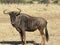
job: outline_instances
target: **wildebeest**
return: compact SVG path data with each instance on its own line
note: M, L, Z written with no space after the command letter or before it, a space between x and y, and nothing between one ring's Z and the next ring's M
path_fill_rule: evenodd
M21 14L21 9L17 8L19 10L20 10L19 12L15 11L6 12L6 10L3 11L4 14L9 14L12 26L16 28L16 29L19 33L21 35L21 39L23 43L23 45L26 45L26 36L25 31L32 32L36 30L37 29L38 29L42 38L42 43L40 44L45 45L45 37L47 42L49 38L47 27L47 22L44 18L40 17L34 17L24 13L22 13ZM44 28L45 30L45 35L44 32Z

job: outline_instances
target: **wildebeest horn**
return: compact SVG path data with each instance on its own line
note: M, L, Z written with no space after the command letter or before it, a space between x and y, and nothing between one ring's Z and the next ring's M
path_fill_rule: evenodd
M6 13L7 9L2 12L5 14L9 14L9 12Z
M21 11L21 9L17 8L19 11L20 13Z

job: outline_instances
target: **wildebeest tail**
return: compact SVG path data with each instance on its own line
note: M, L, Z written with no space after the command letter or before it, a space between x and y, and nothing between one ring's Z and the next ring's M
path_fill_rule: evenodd
M47 28L47 26L46 24L45 31L46 41L50 40L49 39L49 36Z

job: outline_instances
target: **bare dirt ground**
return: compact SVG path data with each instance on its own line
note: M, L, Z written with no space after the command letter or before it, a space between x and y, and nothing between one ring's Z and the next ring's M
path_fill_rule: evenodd
M20 8L24 14L25 13L30 14L32 16L40 17L38 16L40 16L44 18L48 21L48 26L47 26L49 34L49 41L45 43L47 44L45 45L60 45L60 5L56 5L52 4L53 5L50 4L47 8L44 4L40 5L42 4L25 4L27 5L19 4L8 4L10 5L6 4L0 4L0 45L17 45L21 44L21 41L19 33L17 32L15 28L14 29L10 23L9 16L4 14L3 15L3 10L6 9L8 9L8 11L14 10L18 10L15 8ZM39 45L37 44L41 43L41 38L40 34L38 30L34 31L36 32L26 32L26 35L27 45Z

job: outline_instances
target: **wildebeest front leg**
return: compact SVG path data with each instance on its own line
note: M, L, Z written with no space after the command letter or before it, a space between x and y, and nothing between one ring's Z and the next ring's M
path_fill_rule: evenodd
M40 44L45 45L45 39L44 28L42 26L40 29L39 27L40 34L42 38L42 43Z
M23 45L26 45L26 40L25 29L26 29L25 22L25 17L22 16L21 19L20 26L21 32L21 36L23 43Z
M21 37L21 40L24 44L23 40L23 36L22 32L23 31L19 32Z
M23 34L24 45L26 45L26 35L24 31Z
M20 33L22 42L23 42L23 45L26 45L26 39L25 32L21 31Z

